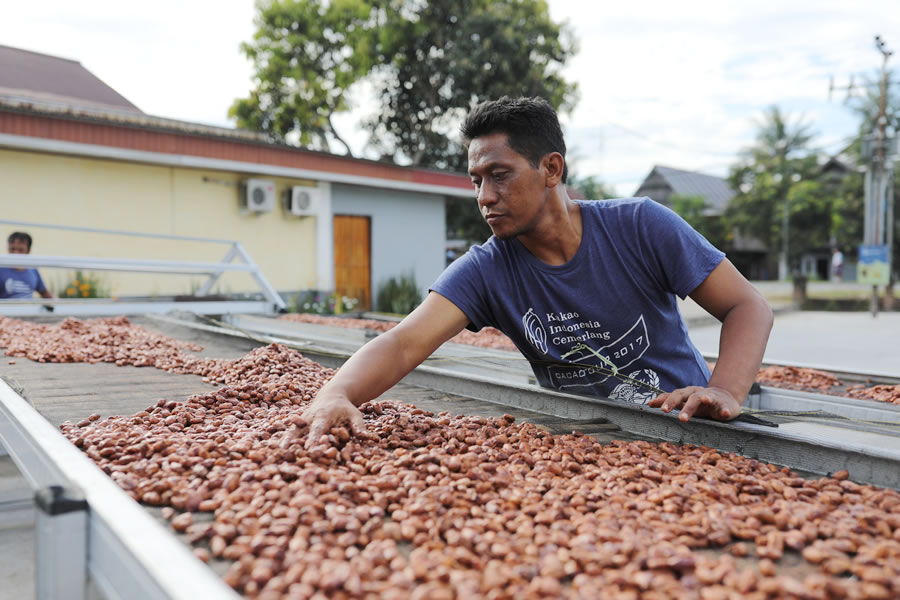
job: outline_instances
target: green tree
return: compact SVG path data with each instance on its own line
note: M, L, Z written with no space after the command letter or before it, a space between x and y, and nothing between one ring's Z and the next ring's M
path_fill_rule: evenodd
M506 95L541 95L562 111L575 105L575 85L563 80L560 69L576 49L564 26L551 21L545 0L448 0L444 2L416 0L263 0L258 3L255 41L241 47L253 61L257 79L248 99L238 99L230 110L240 126L262 130L281 140L298 131L301 144L327 150L330 139L343 143L332 125L332 115L349 109L348 93L352 85L365 79L381 91L381 110L362 125L370 132L370 146L382 156L402 163L443 168L463 169L466 158L456 130L464 114L479 101Z
M567 179L567 188L576 190L582 194L586 198L592 200L597 200L615 198L619 197L612 188L603 182L596 176L592 176L580 177L573 174L571 167Z
M684 196L675 194L671 196L669 200L672 210L680 216L700 234L717 247L723 248L726 241L725 230L722 219L719 215L708 215L708 204L703 196Z
M759 128L755 144L743 153L742 161L732 167L728 180L736 194L726 209L724 221L725 230L736 228L744 235L752 236L766 243L771 256L777 257L782 250L784 211L788 211L791 239L799 223L790 221L795 209L791 204L791 188L802 181L816 180L819 171L817 160L809 148L813 135L809 125L799 120L793 121L776 106L771 106L758 123ZM789 243L788 266L794 263L799 255L806 249L798 243Z
M349 155L352 150L334 128L332 119L335 114L349 109L345 92L367 74L372 66L372 39L369 29L374 4L363 0L272 0L257 2L256 29L253 42L241 44L241 49L252 62L255 74L254 87L247 98L237 99L229 109L229 116L236 119L238 127L263 131L274 140L285 142L291 133L297 133L300 145L318 149L328 149L331 138L341 144Z
M478 208L477 201L473 199L457 198L447 198L446 205L447 238L465 240L471 243L483 243L492 235L492 231L483 218Z
M860 118L860 124L859 131L861 136L873 132L877 127L877 121L880 110L880 72L871 77L866 77L859 87L864 91L861 95L852 95L847 97L846 103ZM894 91L900 83L900 76L897 72L887 71L887 96L885 106L886 125L889 130L900 131L900 94Z

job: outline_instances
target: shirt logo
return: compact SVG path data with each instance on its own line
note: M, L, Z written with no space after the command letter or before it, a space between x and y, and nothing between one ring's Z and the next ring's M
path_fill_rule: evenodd
M526 314L522 317L522 321L527 341L542 353L547 354L548 350L547 343L547 334L543 324L532 308L529 308Z
M571 360L571 365L550 366L547 371L553 384L558 390L570 387L586 387L605 382L610 377L616 375L642 357L650 347L649 337L643 315L641 315L627 332L614 341L594 350L583 343L575 345L574 349L562 357Z
M28 294L33 293L33 289L25 282L12 278L6 279L5 285L6 293L11 296L15 295Z

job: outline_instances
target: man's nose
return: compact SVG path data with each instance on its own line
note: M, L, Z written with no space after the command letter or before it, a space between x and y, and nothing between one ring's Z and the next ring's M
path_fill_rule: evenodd
M496 190L493 187L489 182L485 181L479 188L477 196L477 200L480 207L490 206L496 202L497 198Z

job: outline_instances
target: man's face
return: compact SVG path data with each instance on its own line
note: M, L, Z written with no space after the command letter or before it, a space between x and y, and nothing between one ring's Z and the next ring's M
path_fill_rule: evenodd
M536 168L523 156L509 147L506 133L497 133L473 139L468 148L468 170L475 188L479 210L497 238L506 239L529 233L534 227L540 217L547 189L545 183L543 163Z
M23 240L19 239L15 239L8 242L8 253L13 254L28 254L30 251L29 245Z

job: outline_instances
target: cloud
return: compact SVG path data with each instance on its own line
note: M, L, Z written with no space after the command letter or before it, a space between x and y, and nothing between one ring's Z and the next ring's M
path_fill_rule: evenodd
M639 1L617 4L550 1L551 16L568 21L580 43L580 53L570 61L563 73L578 82L582 100L573 113L563 118L569 140L581 156L576 166L580 175L593 175L615 184L618 192L629 195L655 163L724 175L742 148L752 144L756 133L755 120L767 106L777 104L811 124L821 144L834 151L840 149L842 140L854 134L858 124L851 111L836 99L828 102L829 77L845 82L852 73L872 72L881 60L871 41L877 31L900 31L900 11L894 1L850 3L833 0L738 3L706 2L678 3Z

